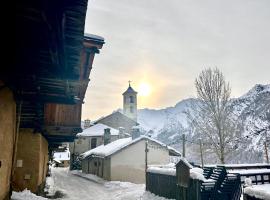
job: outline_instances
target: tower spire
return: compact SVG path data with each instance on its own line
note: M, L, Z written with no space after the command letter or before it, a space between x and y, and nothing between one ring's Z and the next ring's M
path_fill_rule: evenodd
M134 120L135 121L137 121L137 93L131 86L131 82L129 79L128 84L129 82L129 86L126 91L122 94L123 96L123 113L128 117Z

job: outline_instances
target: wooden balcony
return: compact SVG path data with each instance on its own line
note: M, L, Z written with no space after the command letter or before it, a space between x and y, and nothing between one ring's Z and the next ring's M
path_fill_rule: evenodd
M50 136L73 137L79 132L81 132L81 104L69 105L59 104L55 104L51 103L49 104L45 104L44 109L44 125L43 129L44 129L45 136Z

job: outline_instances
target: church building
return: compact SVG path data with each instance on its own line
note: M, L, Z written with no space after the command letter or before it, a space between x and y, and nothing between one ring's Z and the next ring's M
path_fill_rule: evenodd
M101 118L94 122L94 124L100 123L106 125L115 129L119 129L120 127L124 128L125 132L131 134L132 127L135 126L139 125L137 122L137 93L131 86L129 81L129 85L126 91L122 94L123 96L123 114L119 111L114 112L111 114Z
M129 86L127 90L122 94L123 96L123 113L128 117L137 122L137 93L131 86L129 80Z
M132 127L139 125L137 122L137 93L131 86L129 81L129 85L127 89L123 94L123 113L119 111L114 112L91 123L90 120L85 120L84 126L88 128L84 128L83 132L76 135L77 139L72 143L69 144L70 148L71 156L70 161L71 165L71 169L74 169L74 164L81 153L85 152L92 149L105 143L105 136L104 138L105 129L109 129L110 135L109 141L112 142L116 140L130 136L132 131Z

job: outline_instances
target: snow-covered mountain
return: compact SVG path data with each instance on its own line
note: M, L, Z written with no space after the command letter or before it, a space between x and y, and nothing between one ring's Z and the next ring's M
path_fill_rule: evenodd
M181 126L181 128L187 128L188 126L187 121L187 117L185 113L185 111L189 108L190 104L198 100L194 99L190 98L191 99L186 99L181 101L174 106L159 110L149 109L142 109L138 111L138 121L140 125L143 129L151 134L151 132L153 137L158 137L158 136L162 130L172 128L180 128L177 126Z
M231 99L231 105L233 108L237 120L241 120L242 124L241 131L243 136L247 139L247 143L241 147L247 151L251 151L262 152L263 150L262 142L265 138L265 134L263 130L268 129L268 135L270 130L270 121L269 123L270 115L270 85L265 85L257 84L245 94L238 98ZM194 140L194 135L192 135L185 112L191 107L189 106L196 104L199 100L190 98L181 101L174 106L159 110L149 109L142 109L138 111L138 121L145 132L153 137L158 139L165 143L170 144L175 143L184 132L187 136L187 137ZM254 155L254 157L262 159L263 155Z

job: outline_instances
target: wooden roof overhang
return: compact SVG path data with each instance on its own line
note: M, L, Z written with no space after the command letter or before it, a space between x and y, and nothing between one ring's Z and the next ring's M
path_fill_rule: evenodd
M82 131L81 128L81 104L82 104L89 80L90 70L91 72L94 56L97 52L98 53L104 43L104 39L98 40L98 42L95 38L91 39L89 36L84 39L82 51L81 49L80 70L80 77L78 81L69 81L67 80L64 86L62 80L56 79L45 79L41 78L37 79L28 79L24 78L24 85L28 84L29 90L24 90L23 96L21 118L21 128L35 127L36 132L42 132L49 142L51 144L57 144L63 142L68 142L73 141L77 133ZM40 82L46 82L46 84L50 84L57 88L58 96L54 96L46 94L48 91L46 87L40 88L37 94L31 96L31 87L35 87L35 85L40 85ZM76 104L72 105L72 100L67 101L66 94L73 94L77 99ZM71 104L69 105L65 105L60 101L58 102L60 95L65 99L65 104ZM53 100L52 103L43 100L46 99L39 97L43 94L47 100Z
M82 103L82 99L78 96L80 92L81 85L85 85L84 80L80 80L81 72L81 53L83 48L85 19L88 0L58 0L54 1L34 0L15 1L15 36L14 40L16 45L15 62L14 66L2 66L0 70L0 78L6 86L12 89L17 103L17 112L20 112L20 128L32 128L36 131L46 132L44 118L44 114L45 105L49 103L77 105ZM77 130L77 125L75 128L71 126L73 131Z
M103 47L104 42L104 38L95 35L89 34L85 34L83 44L83 48L81 52L80 61L80 76L79 80L77 97L80 99L79 105L54 105L50 104L46 105L45 112L51 113L56 109L51 109L48 107L58 107L58 109L62 114L58 112L56 117L50 118L50 114L45 113L45 123L43 127L45 137L46 137L51 144L57 144L64 141L73 141L78 133L82 131L81 126L81 105L83 102L88 84L90 80L89 77L92 67L95 54L98 54L100 49Z
M54 1L32 0L17 0L15 7L16 11L15 24L15 36L16 52L15 65L5 67L1 67L0 79L4 81L7 86L13 89L17 99L22 100L28 100L34 98L44 102L69 103L76 103L78 97L74 93L78 84L77 82L80 78L80 56L83 45L85 18L87 6L87 0L60 0Z
M83 44L83 48L81 54L81 61L80 66L81 68L80 79L82 83L79 90L78 96L83 100L85 96L86 91L88 86L89 81L90 81L89 77L93 66L93 62L95 54L99 54L100 50L103 46L104 42L104 38L101 37L96 35L89 34L85 34Z

